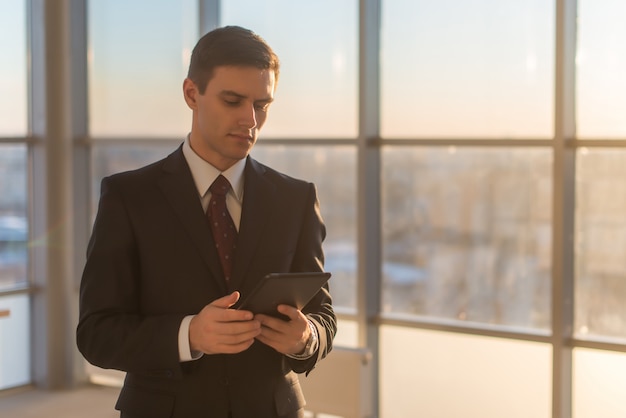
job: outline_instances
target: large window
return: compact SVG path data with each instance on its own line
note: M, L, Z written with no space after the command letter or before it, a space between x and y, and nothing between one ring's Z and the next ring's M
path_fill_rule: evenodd
M29 234L28 209L28 172L26 136L28 131L27 120L27 37L26 2L22 0L8 0L0 2L0 220L0 390L30 383L30 296L21 290L28 287Z
M62 59L88 64L84 74L70 63L72 92L87 104L87 112L72 118L74 173L79 182L67 186L71 193L90 193L91 207L81 200L73 209L94 212L102 176L151 163L173 151L190 131L190 113L181 94L192 48L201 34L217 25L240 25L254 30L270 43L281 59L281 73L270 117L251 156L281 171L316 183L328 234L325 244L326 269L333 273L330 285L340 319L338 344L369 345L380 377L375 393L381 418L423 415L501 417L621 417L626 413L619 397L624 385L626 334L626 136L626 51L623 0L324 0L313 2L286 0L192 0L174 1L78 0L62 10L71 15L69 33L86 28L75 41L87 39L84 62L77 48ZM46 47L28 49L43 33L28 23L28 12L51 19L42 2L2 0L0 8L0 390L31 382L30 358L39 358L31 327L61 319L45 317L32 294L47 295L46 245L54 229L35 197L49 179L36 163L47 159L46 139L32 128L41 125L39 111L56 103L35 106L27 100L46 98L46 89L29 89L29 80L52 75L32 66L41 65ZM86 4L86 16L73 12Z
M570 402L581 417L595 397L585 387L586 377L605 379L607 375L593 371L593 364L622 363L621 357L602 356L600 339L619 341L626 329L626 312L620 302L626 291L620 271L624 238L620 219L623 154L607 146L576 145L576 164L559 171L566 151L556 115L577 119L578 139L624 139L624 125L620 118L624 50L620 20L624 6L616 0L580 1L577 39L565 36L565 45L577 45L578 57L557 66L565 46L557 43L557 30L575 21L563 11L571 0L379 1L316 2L224 0L217 3L189 1L174 4L136 2L128 11L117 2L90 2L89 90L93 201L97 200L100 177L159 159L180 143L189 128L189 113L179 92L191 49L198 35L197 7L218 6L210 24L246 26L264 37L280 55L282 70L269 120L252 154L255 158L293 176L313 181L318 187L323 217L327 223L326 268L334 274L330 287L342 316L339 341L350 346L363 341L359 318L378 330L380 383L378 394L381 417L405 416L408 410L437 410L445 415L471 414L483 416L550 416L553 403ZM573 323L555 322L554 311L568 294L556 284L557 263L575 265L575 309ZM382 261L374 273L381 286L375 318L356 309L372 301L357 291L371 272L359 271L360 259L378 258ZM591 344L592 348L578 349L567 367L581 366L570 382L554 375L555 363L568 362L556 346L569 324L574 328L573 344ZM565 87L569 99L576 93L576 108L558 98L566 73L577 72L577 83ZM133 23L147 12L159 39L147 35ZM359 168L375 160L381 161L368 167L381 184L363 184ZM376 202L381 212L368 223L357 222L369 211L362 202ZM376 246L358 246L359 237L380 237L380 255L357 250L375 251ZM577 204L571 207L556 199L574 186ZM578 399L550 398L571 385ZM374 21L376 36L358 31L361 23ZM376 73L375 93L359 76ZM358 121L364 107L378 123ZM358 55L372 45L381 49L364 59ZM440 401L450 395L450 380L457 402ZM571 290L574 277L558 277ZM606 382L607 394L621 382ZM606 415L621 411L606 404ZM574 225L562 225L562 218L575 219ZM364 125L376 126L375 131L361 132ZM398 385L413 388L410 393L398 389ZM557 238L575 233L575 240ZM115 145L100 138L117 138Z

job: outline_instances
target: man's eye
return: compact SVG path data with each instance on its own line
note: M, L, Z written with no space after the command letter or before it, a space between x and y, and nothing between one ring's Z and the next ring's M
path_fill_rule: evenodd
M270 104L268 103L264 103L266 104L259 104L255 106L255 109L259 111L267 111L267 108L268 110Z
M230 106L234 107L239 105L241 103L238 101L224 100L225 103L229 106Z

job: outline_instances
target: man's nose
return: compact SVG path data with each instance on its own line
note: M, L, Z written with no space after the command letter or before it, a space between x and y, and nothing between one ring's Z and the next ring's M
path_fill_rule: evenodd
M257 120L256 109L252 106L243 106L241 112L239 116L239 125L248 128L246 129L251 129L255 128L257 124Z

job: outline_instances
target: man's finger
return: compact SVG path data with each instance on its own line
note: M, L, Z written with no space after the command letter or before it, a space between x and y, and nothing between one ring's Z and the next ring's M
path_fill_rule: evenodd
M289 305L282 304L277 307L278 312L289 317L290 320L295 320L299 318L300 314L300 313L296 308Z

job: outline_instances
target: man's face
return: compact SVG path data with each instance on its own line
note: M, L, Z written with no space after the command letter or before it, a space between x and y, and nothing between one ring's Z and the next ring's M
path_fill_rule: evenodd
M223 171L247 156L257 139L259 132L266 120L269 107L272 101L275 87L275 75L273 71L244 66L220 66L215 69L204 93L200 94L195 84L189 79L185 80L183 87L186 102L193 111L193 116L190 143L193 150L204 159L219 169Z

